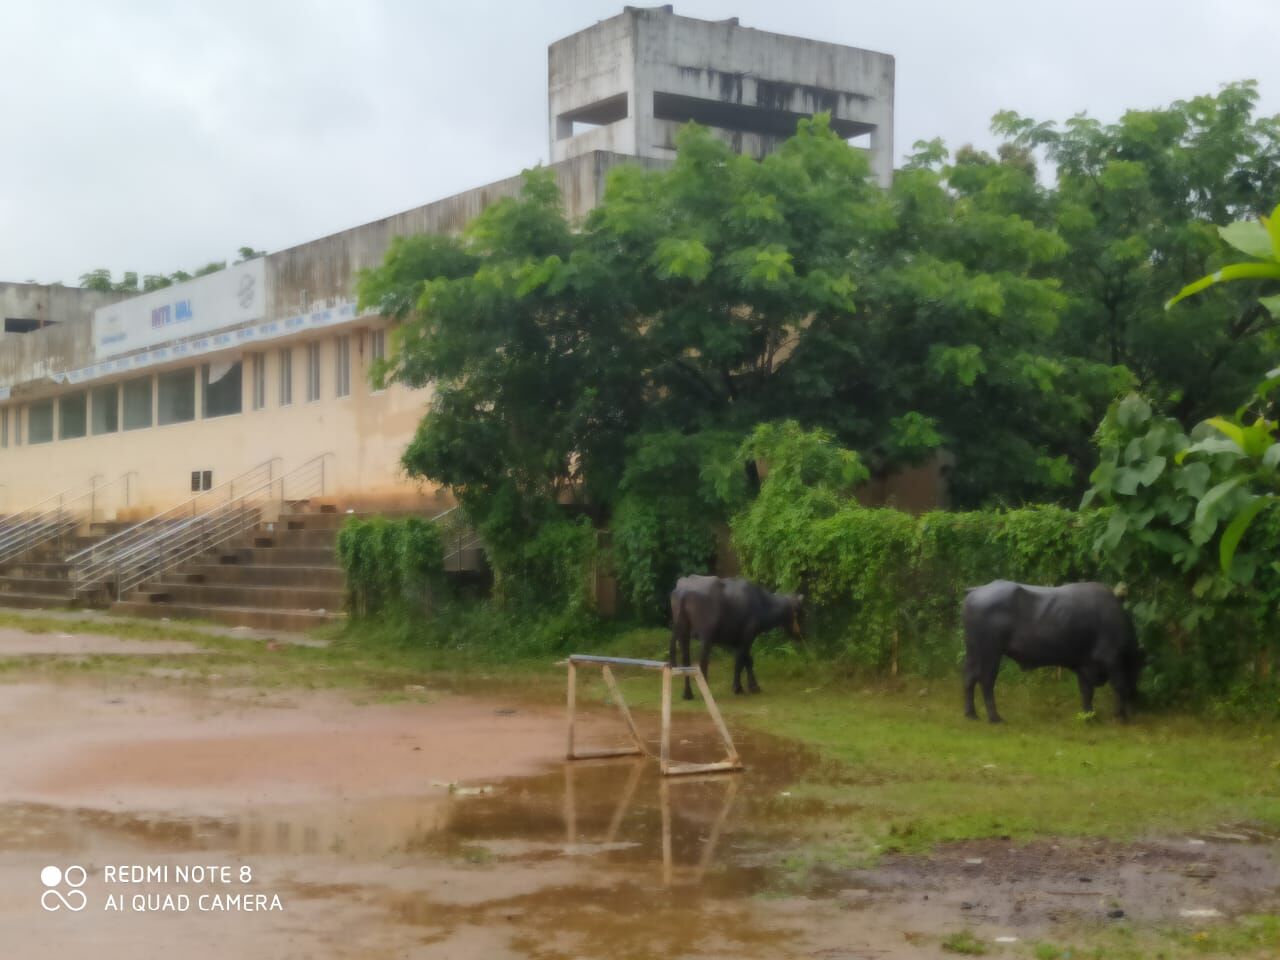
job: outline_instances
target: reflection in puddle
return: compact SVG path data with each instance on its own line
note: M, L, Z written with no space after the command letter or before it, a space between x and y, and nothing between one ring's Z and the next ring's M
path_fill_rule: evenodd
M453 791L425 780L421 795L256 808L225 817L189 817L18 804L0 805L0 861L20 859L26 866L69 860L83 864L96 881L104 864L208 862L249 865L261 889L282 895L289 912L311 909L327 919L311 933L344 944L359 928L383 938L389 953L324 953L365 958L400 957L405 943L431 946L422 956L524 956L551 959L599 955L598 945L608 943L613 957L675 955L773 956L787 929L756 920L753 896L771 889L782 850L795 842L796 821L830 811L784 796L791 783L823 775L813 755L768 737L743 737L742 755L754 761L744 773L662 778L652 760L631 758L558 764L541 775L475 784ZM711 745L694 736L680 746L691 755ZM373 924L361 928L341 919L345 910Z
M726 835L735 834L740 844L744 822L767 828L776 811L779 790L816 766L812 756L792 748L769 750L774 743L759 737L744 755L772 754L770 761L737 774L663 778L652 761L643 758L567 763L542 775L496 782L486 793L453 792L437 787L420 796L248 809L230 817L177 817L20 804L0 806L0 850L36 849L86 855L109 847L163 855L212 850L240 856L317 857L364 862L416 862L429 857L478 863L591 857L603 864L651 872L655 882L671 885L703 882L709 872L733 866L719 855ZM744 869L734 885L754 886L758 870Z

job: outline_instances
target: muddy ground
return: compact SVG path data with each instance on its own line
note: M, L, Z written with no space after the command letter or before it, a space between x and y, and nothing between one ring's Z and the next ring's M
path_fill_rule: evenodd
M565 721L556 708L413 688L400 692L401 702L358 706L339 693L271 693L174 684L146 682L7 683L0 692L0 956L60 960L361 958L814 957L938 957L942 938L966 928L1000 954L1029 956L1028 943L1106 924L1195 925L1278 907L1280 880L1274 841L1238 825L1201 836L1153 838L1140 843L987 841L949 846L928 857L890 855L868 870L811 857L823 834L856 814L792 796L792 786L828 775L817 757L792 743L740 733L738 746L749 767L743 774L662 781L649 759L563 763ZM707 725L681 714L678 747L685 757L714 759ZM598 743L614 742L613 718L596 702L583 736ZM84 653L84 644L62 639L67 654Z

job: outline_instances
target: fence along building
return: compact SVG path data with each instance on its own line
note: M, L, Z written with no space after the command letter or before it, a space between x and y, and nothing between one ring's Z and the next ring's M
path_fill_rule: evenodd
M104 485L93 506L100 517L126 519L149 516L271 460L286 471L325 453L326 497L355 508L433 507L440 495L401 474L399 459L431 396L396 385L374 390L367 371L389 349L388 321L356 309L354 283L358 270L379 264L393 236L426 232L455 233L496 199L517 194L522 180L517 176L166 288L125 299L76 290L0 284L5 326L0 349L0 514L22 511L60 490L94 482ZM710 22L675 16L670 7L624 9L623 13L552 45L548 54L551 162L570 217L580 217L601 200L607 171L619 163L664 164L674 155L672 137L680 122L697 119L747 154L763 155L783 140L799 118L827 109L838 133L867 143L876 177L886 184L892 172L893 59L887 55L743 28L734 21Z

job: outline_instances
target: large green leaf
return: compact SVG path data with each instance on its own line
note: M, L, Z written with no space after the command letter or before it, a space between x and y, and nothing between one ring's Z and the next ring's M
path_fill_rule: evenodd
M1152 457L1139 471L1139 477L1140 483L1144 486L1149 486L1155 482L1163 472L1167 462L1165 457L1161 456Z
M1142 474L1139 470L1131 468L1122 468L1116 471L1113 486L1113 492L1130 497L1136 493L1141 481Z
M1173 531L1166 529L1157 529L1155 530L1144 530L1139 533L1139 539L1150 544L1166 554L1173 556L1180 556L1190 549L1191 545L1184 537Z
M1204 421L1223 434L1238 447L1240 451L1247 453L1247 444L1244 428L1221 417L1215 417Z
M1201 462L1195 462L1187 465L1178 471L1174 478L1174 483L1177 488L1185 491L1193 497L1198 499L1202 497L1207 489L1211 474L1210 466Z
M1131 394L1121 401L1117 409L1117 420L1120 427L1131 432L1135 432L1151 418L1151 407L1143 398L1135 394Z
M1240 221L1218 228L1221 238L1233 247L1248 255L1264 260L1269 260L1275 257L1272 239L1266 226L1259 221Z
M1220 511L1226 498L1246 481L1250 479L1250 475L1242 474L1231 478L1216 485L1207 492L1197 506L1193 528L1193 542L1205 543L1212 534L1221 518Z
M1272 262L1231 264L1182 288L1165 306L1167 310L1180 301L1218 283L1247 279L1267 279L1280 280L1280 263Z
M1259 512L1275 500L1270 497L1258 497L1245 506L1231 521L1224 532L1220 544L1220 560L1223 573L1231 572L1232 562L1240 541Z
M1115 549L1126 534L1128 526L1126 514L1121 510L1117 509L1110 517L1106 528L1099 540L1104 549L1108 552Z
M1278 204L1269 217L1264 216L1260 218L1263 225L1266 229L1271 243L1271 259L1280 260L1280 217L1276 216L1280 213L1280 204Z

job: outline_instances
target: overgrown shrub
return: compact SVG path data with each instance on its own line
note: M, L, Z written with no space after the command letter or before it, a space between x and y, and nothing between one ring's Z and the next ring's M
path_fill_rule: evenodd
M499 603L514 610L535 610L547 613L587 611L591 606L593 595L592 579L597 561L597 534L587 517L573 519L560 515L533 528L533 535L522 541L490 534L488 525L482 532L487 554L494 572L494 596Z
M831 448L825 436L774 427L756 437L774 446L760 496L733 520L733 541L746 575L777 589L804 592L809 599L808 632L823 654L871 671L941 673L954 670L964 652L961 613L965 588L1000 578L1047 585L1089 580L1126 584L1127 602L1150 660L1142 686L1151 699L1165 703L1194 699L1277 708L1270 665L1278 564L1261 565L1249 591L1218 591L1203 570L1182 570L1142 538L1135 548L1112 553L1104 549L1116 527L1116 506L1080 512L1053 506L957 513L935 512L916 517L892 510L863 508L840 488L831 467L849 452ZM1280 539L1280 517L1263 513L1244 545L1260 551Z
M349 610L353 616L374 616L399 611L422 611L428 607L443 574L443 546L439 529L425 518L415 517L393 520L379 517L364 519L352 517L347 520L339 532L337 543L338 558L346 574Z
M963 649L960 616L965 588L1001 578L1034 583L1056 583L1097 578L1099 571L1089 552L1093 519L1059 507L1045 506L1016 510L961 513L934 512L918 517L889 509L866 509L849 499L826 516L809 515L802 506L797 515L785 509L759 510L759 500L733 526L734 544L747 576L781 589L806 593L808 632L823 652L870 670L938 673L955 668Z
M736 457L743 436L731 431L707 430L696 432L661 431L641 435L629 441L627 461L619 487L620 496L611 516L612 560L628 613L641 621L663 623L669 618L668 593L679 576L712 570L715 555L717 527L727 521L733 506L745 496L745 475Z

